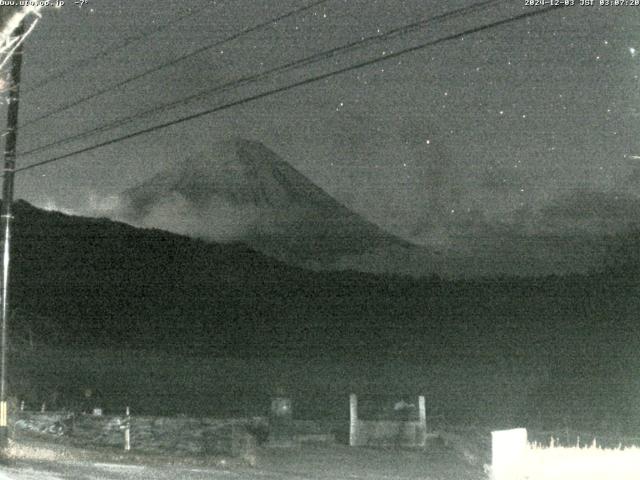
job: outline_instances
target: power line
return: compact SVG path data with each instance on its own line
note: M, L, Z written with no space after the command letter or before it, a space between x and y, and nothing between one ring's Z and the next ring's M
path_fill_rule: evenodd
M18 128L24 128L30 125L76 106L104 94L122 87L136 80L140 79L202 53L237 39L243 36L307 10L318 6L332 0L317 0L309 5L295 9L279 16L265 21L252 27L249 27L226 38L195 50L172 60L151 68L143 72L104 88L86 96L58 107L38 117L28 120Z
M22 156L39 152L52 147L67 143L98 133L116 128L137 119L156 113L168 110L177 106L208 95L241 86L250 82L255 82L275 73L287 71L298 67L320 62L330 58L339 53L350 51L357 47L361 47L373 41L381 41L422 28L433 22L468 14L472 11L483 8L495 3L503 2L505 0L486 0L472 5L441 14L406 25L392 29L384 33L367 37L342 46L333 48L265 71L260 73L242 77L188 96L121 118L76 134L32 149L21 153Z
M126 47L138 41L141 41L162 31L185 19L202 12L199 10L192 11L189 8L189 13L178 17L162 25L143 33L125 38L123 42L104 49L95 54L80 60L57 72L48 77L42 79L29 88L23 90L23 93L31 91L39 88L82 68L101 58L109 55L114 52Z
M214 113L303 86L354 70L369 66L421 50L428 47L517 21L543 14L555 9L564 8L564 5L547 7L537 10L530 11L505 19L500 20L472 28L431 41L379 57L300 81L241 99L210 109L140 130L84 148L16 169L15 172L20 172L58 161L90 151L162 129L199 118Z
M506 0L485 0L474 4L437 15L406 25L392 29L382 34L370 36L330 50L325 53L325 58L330 58L336 54L352 50L372 41L386 40L397 36L406 35L412 32L420 29L435 21L440 21L466 15L473 11L488 7L493 4L502 2ZM303 66L312 62L311 58L308 62L302 61L296 66Z

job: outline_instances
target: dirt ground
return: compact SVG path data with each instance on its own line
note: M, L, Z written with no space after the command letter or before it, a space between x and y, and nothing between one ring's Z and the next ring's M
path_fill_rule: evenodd
M295 451L271 451L266 453L257 464L257 468L285 473L293 473L319 479L329 478L360 479L426 479L431 480L484 479L483 465L465 456L463 452L457 451L443 444L438 444L424 450L400 450L376 448L352 448L345 446L304 446Z
M455 439L439 439L423 449L365 448L354 448L343 445L319 445L307 444L289 448L259 448L242 458L183 457L167 455L152 455L133 452L126 453L105 449L85 449L52 442L23 438L13 443L11 449L12 473L7 471L0 478L26 478L20 473L27 470L31 472L29 478L119 478L127 472L137 478L199 478L207 472L207 478L225 478L229 476L242 479L266 478L299 479L351 479L394 480L411 479L434 480L478 480L487 478L484 472L484 458L480 458L467 447L455 443ZM48 471L52 477L45 476ZM41 472L43 476L33 472Z

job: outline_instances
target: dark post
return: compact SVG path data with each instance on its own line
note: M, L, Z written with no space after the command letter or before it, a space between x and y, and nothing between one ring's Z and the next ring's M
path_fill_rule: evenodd
M294 446L293 418L292 405L291 399L283 395L284 391L280 391L278 396L272 399L269 423L270 432L269 437L269 445L276 447L290 447Z
M23 50L22 42L13 54L9 85L8 111L4 158L1 221L4 237L2 259L2 279L0 333L0 447L6 447L8 442L7 409L7 333L9 314L9 268L12 210L16 150L20 76ZM20 37L24 32L24 23L21 22L13 34Z

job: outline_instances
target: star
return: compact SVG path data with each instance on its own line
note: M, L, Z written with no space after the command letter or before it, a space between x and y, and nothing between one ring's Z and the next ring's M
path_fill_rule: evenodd
M631 55L634 59L637 54L637 50L633 47L629 47L629 52Z

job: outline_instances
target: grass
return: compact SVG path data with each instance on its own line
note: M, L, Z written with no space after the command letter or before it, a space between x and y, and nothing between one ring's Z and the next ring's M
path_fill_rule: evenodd
M528 460L525 466L528 480L603 480L607 479L626 480L637 480L640 474L640 448L634 447L611 449L604 449L594 445L586 447L551 447L531 446L528 453Z
M502 468L488 469L493 480L606 480L610 479L623 480L638 480L640 473L640 448L634 446L624 447L620 444L617 448L603 448L594 440L590 445L562 446L556 445L552 437L549 445L542 445L535 442L526 444L522 450L518 449L517 445L504 445L514 451L507 451L507 447L500 458L512 463L498 465Z

